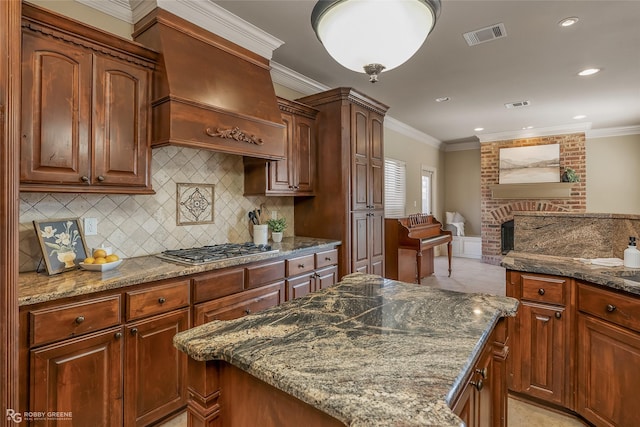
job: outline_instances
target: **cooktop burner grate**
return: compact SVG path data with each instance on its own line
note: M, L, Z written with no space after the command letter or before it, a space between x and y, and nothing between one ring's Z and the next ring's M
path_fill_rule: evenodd
M246 243L238 244L230 243L193 248L163 251L158 257L191 265L202 264L219 260L234 258L253 254L264 253L278 252L278 249L274 249L269 245L256 245L250 241Z

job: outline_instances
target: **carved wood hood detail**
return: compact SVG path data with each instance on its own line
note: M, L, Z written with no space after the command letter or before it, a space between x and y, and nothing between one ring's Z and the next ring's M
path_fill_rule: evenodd
M272 82L268 60L164 10L157 8L135 25L134 40L160 52L159 67L154 75L153 92L153 119L152 146L175 145L219 151L246 156L269 159L283 159L285 155L285 131Z

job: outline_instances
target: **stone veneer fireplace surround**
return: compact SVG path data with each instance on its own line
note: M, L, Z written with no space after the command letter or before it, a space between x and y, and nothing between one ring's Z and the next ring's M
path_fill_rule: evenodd
M581 213L586 211L586 150L584 133L573 134L488 142L481 144L481 216L482 260L487 263L494 264L499 264L502 258L501 249L501 224L514 219L514 213L527 211ZM581 180L575 183L565 184L570 186L570 190L565 192L560 196L552 192L547 194L539 189L549 184L541 184L535 187L535 191L528 192L526 187L534 184L526 184L521 192L514 194L512 199L494 197L494 191L499 183L499 154L500 148L521 147L556 143L560 145L560 161L561 171L565 168L573 168Z

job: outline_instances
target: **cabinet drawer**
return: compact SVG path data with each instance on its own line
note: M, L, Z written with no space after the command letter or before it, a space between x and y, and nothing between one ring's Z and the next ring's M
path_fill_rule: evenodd
M339 250L335 249L319 252L315 254L315 267L320 268L331 265L336 265L338 262L338 251Z
M126 292L127 311L127 320L131 320L169 311L189 305L189 279L185 279L177 282L171 282L150 288Z
M77 303L29 312L30 336L30 347L83 334L116 325L121 323L120 294L84 302Z
M240 292L244 289L244 268L237 268L233 269L227 270L196 276L193 280L194 290L194 303L202 302Z
M566 280L560 277L540 276L536 276L523 274L521 277L522 289L522 299L526 300L565 305L565 294Z
M269 262L262 264L251 266L246 268L246 280L245 285L246 289L255 288L284 278L285 269L283 260L273 262Z
M578 283L578 309L583 312L587 313L602 319L636 331L640 331L640 312L637 308L640 301L639 299L590 286Z
M284 302L284 281L280 281L257 289L248 290L241 293L229 296L197 305L194 308L194 325L198 326L214 320L231 320L272 307L276 306Z
M287 277L295 276L309 272L313 271L315 267L315 254L309 254L309 255L293 258L286 260L286 271Z

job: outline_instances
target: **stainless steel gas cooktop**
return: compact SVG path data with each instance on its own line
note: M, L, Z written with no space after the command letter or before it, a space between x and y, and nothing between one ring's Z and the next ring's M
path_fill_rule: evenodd
M166 250L156 256L165 259L190 265L197 265L225 259L235 258L254 254L278 252L278 249L274 249L269 245L256 245L250 241L246 243L238 244L230 243L206 246L195 248L172 250Z

